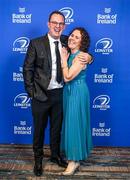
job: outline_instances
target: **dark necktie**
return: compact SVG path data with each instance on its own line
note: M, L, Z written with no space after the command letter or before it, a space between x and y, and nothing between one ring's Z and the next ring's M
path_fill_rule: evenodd
M56 74L56 81L59 83L61 83L62 79L62 74L61 63L61 59L58 45L60 43L57 41L54 42L55 46L56 60L57 71Z

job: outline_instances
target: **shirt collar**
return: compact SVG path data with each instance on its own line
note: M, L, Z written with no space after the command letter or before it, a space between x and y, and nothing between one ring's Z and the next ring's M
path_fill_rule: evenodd
M50 36L48 32L48 38L51 43L54 43L56 41L60 42L60 39L55 39Z

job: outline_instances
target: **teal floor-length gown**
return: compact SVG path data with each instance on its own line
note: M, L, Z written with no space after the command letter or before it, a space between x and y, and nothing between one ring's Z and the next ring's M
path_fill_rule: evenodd
M66 158L69 160L79 161L80 160L85 160L88 156L92 148L92 141L90 125L90 112L89 97L89 93L88 88L86 82L86 72L87 68L83 70L82 70L77 77L75 77L72 81L65 83L63 91L63 122L61 138L61 151L65 153ZM74 58L79 52L78 50L75 54L71 54L68 61L68 66L70 67Z

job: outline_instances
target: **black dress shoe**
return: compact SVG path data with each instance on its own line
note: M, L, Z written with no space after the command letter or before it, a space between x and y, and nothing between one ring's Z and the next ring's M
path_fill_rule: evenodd
M38 163L36 162L34 166L34 174L37 176L41 176L43 172L42 167L42 163Z
M66 161L59 156L57 157L51 157L50 161L57 164L59 166L66 168L68 164L67 163Z

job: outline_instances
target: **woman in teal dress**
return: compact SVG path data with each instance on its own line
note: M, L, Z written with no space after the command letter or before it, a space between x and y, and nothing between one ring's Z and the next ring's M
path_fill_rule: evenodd
M83 28L79 27L80 28L75 28L70 34L70 35L68 39L68 46L70 50L70 55L68 52L64 47L62 50L62 55L61 53L62 61L62 67L64 79L65 83L63 93L63 124L61 138L61 150L64 152L67 159L69 163L68 162L68 167L66 169L62 174L65 175L72 175L75 171L80 165L80 160L85 160L88 156L92 149L92 141L90 123L90 112L89 97L89 93L86 81L86 77L87 65L82 64L78 59L78 55L81 51L85 52L88 50L90 42L89 35L87 31Z

